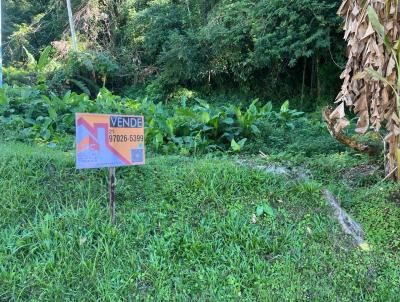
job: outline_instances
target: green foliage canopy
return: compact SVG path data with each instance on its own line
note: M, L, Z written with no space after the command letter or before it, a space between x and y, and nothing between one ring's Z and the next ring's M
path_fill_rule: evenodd
M217 89L228 90L232 88L244 91L262 91L272 87L277 90L286 85L289 91L298 91L305 83L312 91L314 79L324 73L316 67L316 60L338 75L339 69L332 67L331 52L340 57L344 48L339 28L340 20L335 13L341 1L297 0L286 1L280 0L129 0L75 0L73 4L81 50L107 53L120 67L118 80L110 80L119 88L128 85L150 85L150 91L168 92L182 86L208 91ZM27 59L22 46L35 56L53 41L68 40L68 26L65 3L54 0L44 0L36 2L5 0L7 50L6 65ZM306 83L301 82L302 67L307 68Z

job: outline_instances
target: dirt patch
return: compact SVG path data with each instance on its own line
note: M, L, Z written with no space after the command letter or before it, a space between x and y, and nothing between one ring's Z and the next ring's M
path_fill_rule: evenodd
M400 192L398 191L394 191L396 192L393 192L390 194L388 199L393 202L400 206Z
M348 180L348 182L353 184L358 182L361 179L365 179L372 176L377 173L383 173L383 172L380 166L375 164L363 164L351 168L347 170L343 171L343 175L346 180Z
M241 166L245 166L260 170L269 173L286 176L293 179L298 180L302 180L306 181L310 179L310 174L308 170L303 167L298 167L294 168L283 165L281 165L270 163L263 164L257 163L253 161L244 159L240 159L235 162Z

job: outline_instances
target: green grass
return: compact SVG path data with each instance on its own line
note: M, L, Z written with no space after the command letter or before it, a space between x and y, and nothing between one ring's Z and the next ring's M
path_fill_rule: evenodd
M310 181L296 181L237 165L229 158L208 156L198 158L153 156L144 167L120 168L117 173L117 226L110 225L107 209L107 175L105 170L75 170L73 154L37 147L8 143L0 146L0 301L399 301L400 268L399 243L400 218L399 186L371 181L367 188L361 184L335 192L349 197L345 205L366 229L367 240L372 246L372 251L366 252L353 247L349 239L341 231L320 193L321 186L340 187L341 183L333 184L341 171L351 163L355 166L362 160L354 160L347 154L315 157L303 160L315 175ZM273 209L259 215L254 224L252 218L260 206Z

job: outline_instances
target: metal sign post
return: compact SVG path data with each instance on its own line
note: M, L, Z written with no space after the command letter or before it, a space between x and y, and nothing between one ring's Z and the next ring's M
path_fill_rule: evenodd
M109 205L111 221L114 225L116 221L115 215L116 211L115 196L116 180L115 176L116 168L114 167L110 167L109 170Z
M70 0L66 0L67 2L67 6L69 21L70 28L73 45L74 52L78 50L77 45L77 41L75 31L74 21L73 18L71 2Z

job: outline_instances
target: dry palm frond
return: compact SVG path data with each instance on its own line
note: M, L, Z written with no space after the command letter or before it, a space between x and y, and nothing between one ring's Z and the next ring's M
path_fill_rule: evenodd
M399 128L400 124L396 92L396 88L398 77L398 63L396 55L397 51L387 45L393 45L396 49L399 45L400 20L398 0L344 0L338 12L345 20L345 38L348 43L348 60L346 67L341 76L343 83L341 91L336 99L337 107L329 117L336 122L336 131L340 131L349 124L344 112L346 107L358 114L358 119L356 131L363 134L372 129L378 132L383 126L387 131L385 142L389 145L385 160L387 173L394 170L397 166ZM373 8L376 13L377 20L373 20L368 11L369 7Z

